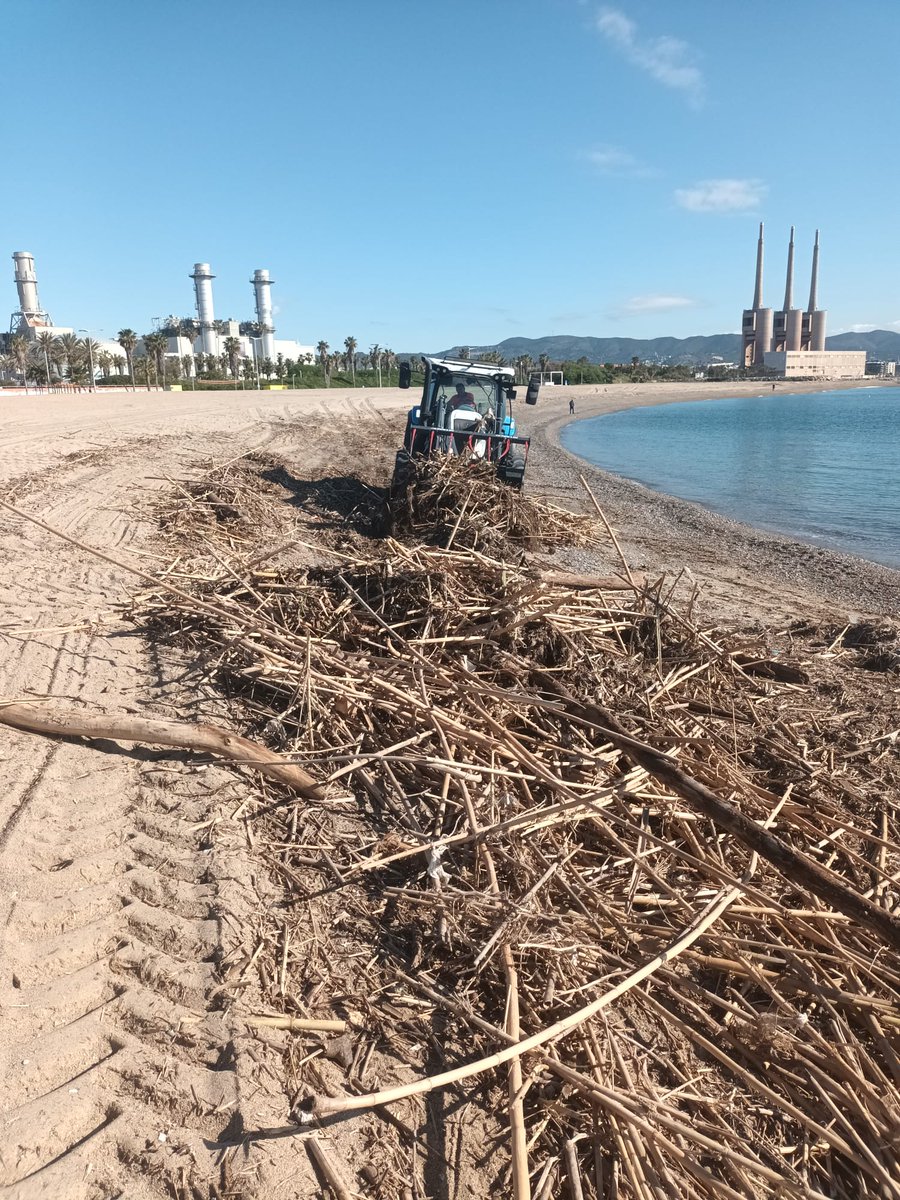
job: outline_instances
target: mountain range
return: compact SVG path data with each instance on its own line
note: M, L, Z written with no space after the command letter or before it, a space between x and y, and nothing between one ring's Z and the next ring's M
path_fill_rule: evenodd
M683 338L663 337L653 339L605 338L558 335L536 338L513 337L495 344L468 347L470 357L475 358L486 352L496 351L509 361L528 354L536 362L543 353L553 362L586 360L590 363L628 363L636 356L641 362L657 362L672 365L704 365L716 360L735 362L740 356L741 335L734 333ZM900 361L900 333L886 330L874 330L867 333L842 333L826 339L826 348L830 350L865 350L870 359ZM440 357L458 357L462 346L439 352Z

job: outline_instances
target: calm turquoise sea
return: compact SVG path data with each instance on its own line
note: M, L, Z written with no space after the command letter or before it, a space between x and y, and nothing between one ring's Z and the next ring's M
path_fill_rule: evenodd
M564 429L561 440L567 449L600 467L752 525L900 568L900 387L875 387L813 394L763 394L758 397L705 400L634 409L573 423Z

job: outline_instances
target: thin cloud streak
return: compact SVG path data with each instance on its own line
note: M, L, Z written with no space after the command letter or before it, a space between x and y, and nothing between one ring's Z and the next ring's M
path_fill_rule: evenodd
M600 173L610 176L638 178L651 178L659 175L658 171L642 162L629 152L610 144L602 144L584 153L584 158Z
M668 36L644 38L639 35L636 23L618 9L602 8L596 19L596 28L627 60L664 86L683 93L694 108L701 107L704 99L705 85L702 73L691 61L694 56L692 48L683 40Z
M677 204L689 211L701 213L734 213L751 211L758 208L768 191L768 187L762 181L755 179L713 179L699 182L692 187L684 189L676 189L674 196Z
M648 294L631 297L627 300L617 309L607 314L609 320L619 320L629 317L651 315L683 309L699 307L697 301L689 297L669 294Z

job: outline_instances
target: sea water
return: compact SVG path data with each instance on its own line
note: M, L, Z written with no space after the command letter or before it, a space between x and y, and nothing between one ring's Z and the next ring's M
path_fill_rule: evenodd
M632 409L572 423L563 430L562 441L566 449L603 468L639 482L655 490L680 497L754 526L900 568L900 387L873 387L802 394L767 392L758 396L684 402Z

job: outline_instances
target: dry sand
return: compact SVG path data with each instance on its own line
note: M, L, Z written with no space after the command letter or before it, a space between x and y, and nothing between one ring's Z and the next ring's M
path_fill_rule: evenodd
M0 728L0 1190L13 1198L198 1195L162 1182L198 1174L230 1195L259 1194L271 1199L317 1194L303 1144L292 1137L221 1153L248 1129L277 1126L284 1117L279 1048L250 1035L234 1013L253 1007L253 917L271 904L271 884L231 813L239 809L248 781L219 766L199 764L190 755L48 740ZM0 496L76 538L151 572L162 564L147 500L205 457L223 461L257 448L284 458L297 478L360 473L373 483L386 482L411 392L162 393L143 392L41 398L0 395ZM894 614L900 598L900 574L756 531L586 467L558 447L558 431L568 419L568 389L546 389L537 410L520 414L535 440L528 487L574 508L585 504L578 474L584 471L637 571L690 570L701 581L710 620L771 624L806 616L843 622L851 613ZM51 697L90 711L135 711L147 716L229 719L223 704L183 687L177 661L159 653L110 610L138 584L124 572L2 510L0 524L0 698ZM581 417L629 405L666 402L714 394L708 385L571 389ZM363 1161L374 1126L361 1123L341 1150L345 1161ZM241 980L240 1005L223 1003L221 989L224 978ZM715 387L715 393L735 395L741 387Z

